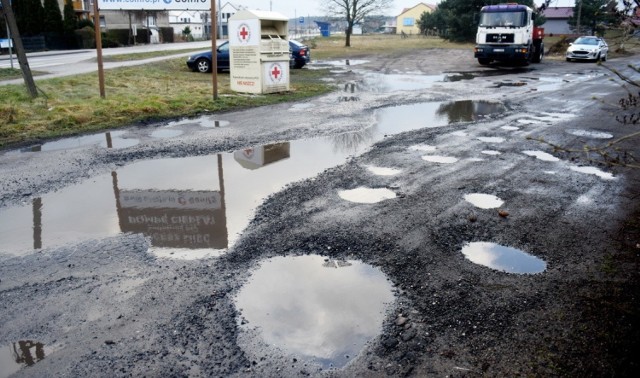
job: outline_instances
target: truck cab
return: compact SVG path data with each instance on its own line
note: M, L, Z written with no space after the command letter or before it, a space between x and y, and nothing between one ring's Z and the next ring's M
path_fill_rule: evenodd
M535 13L529 6L512 3L504 4L484 6L481 10L476 38L476 43L474 54L480 64L485 65L489 64L493 61L527 64L531 62L537 63L542 60L544 48L542 41L545 29L534 27Z

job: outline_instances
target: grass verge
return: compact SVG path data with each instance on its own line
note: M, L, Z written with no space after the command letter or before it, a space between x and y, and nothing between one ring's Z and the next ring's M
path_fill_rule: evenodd
M37 140L119 127L142 122L197 115L206 112L217 112L297 100L325 93L333 89L320 79L329 72L320 70L291 70L289 93L250 96L229 91L229 73L218 74L218 101L213 101L211 75L195 73L187 69L183 57L149 64L105 71L105 99L100 98L97 73L37 81L37 85L42 95L35 99L30 98L22 85L0 85L0 146L7 146Z
M0 80L11 80L15 79L22 78L22 72L20 69L10 68L0 68ZM32 69L32 75L35 76L41 75L45 74L45 72L37 71L33 71ZM17 60L16 62L16 66L18 66Z

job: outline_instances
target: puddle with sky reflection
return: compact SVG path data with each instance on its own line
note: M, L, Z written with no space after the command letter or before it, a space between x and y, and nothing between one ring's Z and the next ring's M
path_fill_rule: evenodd
M240 315L238 322L245 335L239 336L240 344L248 343L244 347L254 353L272 353L259 345L268 345L287 355L315 362L325 368L343 366L359 354L364 346L381 332L382 324L389 306L394 300L392 285L378 268L356 261L335 260L316 255L292 257L276 257L263 261L237 295L236 305Z
M247 148L235 152L184 158L171 158L140 161L120 167L113 171L41 196L23 205L4 208L0 214L0 255L23 255L42 248L48 248L126 233L140 233L151 241L150 251L158 255L180 258L212 256L229 248L248 224L256 209L265 198L293 182L313 177L327 169L344 163L348 157L360 154L385 136L426 127L438 127L474 116L457 113L483 109L466 105L459 108L453 103L432 102L385 108L378 111L376 124L362 131L325 138L300 140ZM96 143L108 147L108 138L102 133L89 136L57 141L43 144L41 151ZM124 132L118 131L110 134L111 142L121 141L127 143ZM189 119L189 124L199 124L200 119ZM207 124L215 124L210 118L203 118Z
M533 274L540 273L546 270L546 262L532 255L517 249L489 242L473 242L465 244L462 248L462 252L465 257L472 262L492 269L508 273L521 274Z

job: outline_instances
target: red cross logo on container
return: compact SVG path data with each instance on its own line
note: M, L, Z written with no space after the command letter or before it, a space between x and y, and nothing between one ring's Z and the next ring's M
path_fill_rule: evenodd
M245 44L249 42L251 36L251 32L250 27L246 24L244 23L238 26L237 33L238 39L241 44Z
M269 71L269 75L272 82L279 82L281 81L283 77L283 73L282 68L279 63L273 63L270 68Z

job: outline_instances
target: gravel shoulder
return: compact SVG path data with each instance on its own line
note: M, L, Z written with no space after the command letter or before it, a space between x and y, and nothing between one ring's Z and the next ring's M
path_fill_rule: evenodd
M14 376L338 376L629 376L638 369L634 352L640 339L638 319L638 246L639 241L638 170L620 165L638 151L634 140L622 140L606 161L597 152L579 153L585 145L607 145L573 130L611 133L614 140L636 131L615 121L617 101L627 93L610 71L593 64L572 64L550 61L525 69L510 67L493 77L494 67L480 67L462 50L417 51L413 59L372 57L362 64L335 74L337 92L309 101L314 107L283 120L281 114L290 104L210 116L230 123L226 129L193 130L189 125L202 120L185 120L183 137L159 142L145 138L150 128L135 128L127 131L143 141L132 149L109 151L92 149L52 152L47 160L10 153L0 156L0 209L138 160L208 154L262 143L339 134L365 129L375 123L377 113L390 106L409 106L428 101L471 100L503 103L508 110L496 116L391 135L364 153L309 180L290 185L264 202L238 242L220 258L198 261L159 260L147 253L148 241L139 235L124 235L46 250L23 257L0 256L0 346L20 340L39 340L48 347L46 358ZM233 298L259 263L269 257L320 254L334 259L359 260L382 269L396 289L396 302L389 310L381 333L347 367L329 371L263 348L259 341L241 338ZM523 250L547 262L547 269L541 274L509 274L472 263L459 251L468 242L492 242ZM468 73L473 79L437 82L421 91L358 91L358 101L341 102L343 84L354 83L363 89L363 77L372 72L390 75ZM386 188L396 192L396 198L368 206L342 201L337 192L360 187ZM506 201L499 209L478 209L463 199L469 193L490 193ZM421 158L425 154L410 148L417 145L435 146L439 154L457 158L455 164L433 164ZM392 167L403 172L394 176L376 176L367 166ZM627 66L634 58L613 59L607 64L631 76ZM560 160L548 162L522 152L547 152ZM597 168L586 174L577 167Z

